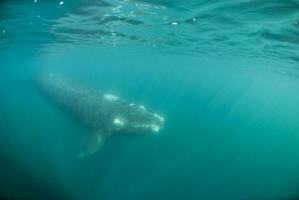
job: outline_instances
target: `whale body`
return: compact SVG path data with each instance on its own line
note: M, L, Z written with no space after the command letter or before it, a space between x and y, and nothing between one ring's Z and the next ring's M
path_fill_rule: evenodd
M129 103L114 95L105 93L92 91L78 86L71 83L61 75L52 73L46 73L48 74L39 75L34 82L41 92L42 92L79 122L90 130L90 134L86 138L84 145L84 149L79 156L85 156L96 152L108 136L115 134L157 134L163 126L164 120L160 115L149 112L141 105L137 105L133 103Z

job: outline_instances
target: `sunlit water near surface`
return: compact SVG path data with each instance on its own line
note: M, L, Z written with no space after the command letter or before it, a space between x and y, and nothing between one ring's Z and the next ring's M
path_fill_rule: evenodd
M0 191L2 197L12 197L46 199L152 199L275 199L299 197L299 79L298 75L299 47L299 0L241 0L195 0L189 1L167 0L62 0L1 0L0 5L0 157ZM90 131L76 121L30 84L35 75L41 73L59 73L85 87L114 94L128 101L137 102L165 117L165 125L158 135L110 137L97 153L82 159L78 158L83 139Z

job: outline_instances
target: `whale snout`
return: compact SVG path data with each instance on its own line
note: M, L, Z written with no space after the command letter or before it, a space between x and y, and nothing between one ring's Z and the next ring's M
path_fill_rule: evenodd
M148 132L154 134L158 134L163 127L164 123L164 118L161 116L157 114L148 113L149 116L147 121L143 124L140 125L136 125L136 128L141 127L143 128L145 132Z
M124 109L122 113L118 113L112 120L114 129L118 132L121 133L136 134L140 135L141 134L157 134L163 128L164 122L164 118L160 115L155 113L149 112L147 110L144 106L131 103L126 109Z
M139 134L158 134L163 127L164 123L164 118L161 116L157 114L148 113L144 113L144 115L138 117L128 121L124 123L123 130L125 132Z
M164 123L164 118L161 116L157 114L153 114L153 115L155 119L155 121L154 119L155 123L151 125L151 128L154 133L156 133L160 131L163 127Z
M164 118L161 116L157 114L154 114L154 118L155 116L162 124L164 122Z

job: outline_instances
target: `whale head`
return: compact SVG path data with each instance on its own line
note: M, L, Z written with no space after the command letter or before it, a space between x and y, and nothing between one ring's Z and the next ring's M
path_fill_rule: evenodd
M125 111L121 114L113 118L113 124L115 128L116 129L120 132L122 133L135 134L155 134L159 132L163 126L164 122L164 118L157 114L153 113L147 111L144 106L140 105L130 104Z

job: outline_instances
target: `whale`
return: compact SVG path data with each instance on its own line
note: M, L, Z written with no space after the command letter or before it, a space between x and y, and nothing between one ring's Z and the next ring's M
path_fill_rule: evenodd
M83 143L83 150L79 153L79 157L84 157L95 153L104 143L109 136L116 135L136 135L155 134L159 133L164 124L164 118L160 115L149 111L142 105L138 105L134 103L130 103L113 94L96 91L78 85L73 83L68 79L60 74L54 73L44 73L39 75L34 79L34 83L40 91L78 122L89 130L87 135Z

